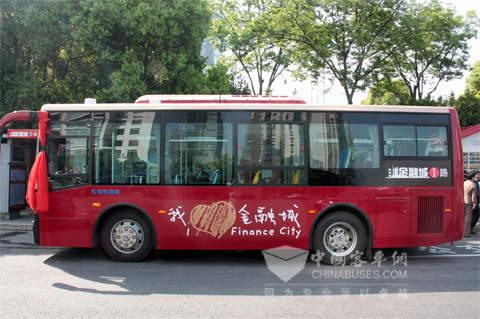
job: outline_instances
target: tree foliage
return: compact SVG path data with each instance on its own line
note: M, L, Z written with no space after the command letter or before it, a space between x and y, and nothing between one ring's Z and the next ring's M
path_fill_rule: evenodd
M41 104L79 102L90 96L102 102L130 102L145 93L220 94L250 93L248 86L227 62L208 68L200 54L201 42L208 34L212 13L207 0L41 0L2 0L1 5L1 72L0 76L1 116L15 109L37 109ZM238 62L248 77L252 94L271 93L271 86L282 72L293 65L297 67L296 76L317 79L324 71L344 88L348 103L352 103L355 92L372 88L365 103L386 104L453 104L451 97L434 100L431 95L440 82L460 77L467 66L468 40L477 35L478 19L472 11L461 17L450 7L433 0L427 3L404 0L217 0L211 5L221 17L215 21L210 35L218 48L232 53L232 61ZM458 104L475 103L471 96L479 98L480 62L476 63L467 84L467 91Z
M475 95L472 91L466 91L464 94L460 95L456 101L454 106L457 111L459 116L460 126L463 127L480 124L480 98Z
M471 90L473 94L475 94L476 97L480 98L480 60L477 60L474 66L472 67L471 72L469 76L466 81L466 88L467 90Z
M407 88L403 82L399 80L392 80L385 78L376 83L369 91L367 98L360 103L366 105L405 105L409 104L410 96Z
M400 0L263 0L269 12L269 26L266 30L281 46L291 48L292 58L298 68L296 75L304 79L308 77L317 79L324 70L343 87L348 103L352 104L355 92L366 90L382 79L386 80L380 86L402 80L410 95L409 104L417 104L417 100L429 103L429 94L435 91L440 82L461 77L468 58L468 40L477 35L478 19L474 13L470 12L464 17L457 15L451 7L444 7L436 0L427 2ZM405 91L391 92L400 103L404 103L407 99L398 97ZM402 90L404 86L394 85Z
M448 96L440 96L436 99L429 95L421 99L412 98L406 85L400 80L391 80L388 78L383 78L374 85L370 90L366 99L360 103L364 105L407 105L430 106L453 106L456 100L453 92Z
M178 89L178 84L187 81L177 79L178 76L187 75L192 77L192 72L196 72L195 77L200 76L204 65L200 60L201 43L206 36L210 25L211 12L208 8L206 1L166 1L110 0L104 1L88 0L83 3L82 18L78 22L90 37L85 38L85 46L91 45L107 68L112 70L110 77L111 85L104 93L109 100L118 101L133 100L141 94L150 93L161 93L167 90Z
M460 78L467 67L468 53L468 40L477 35L478 20L474 13L470 12L464 17L455 14L455 10L449 6L445 7L435 0L426 3L420 2L411 2L408 6L409 10L400 16L391 40L391 44L385 47L385 51L388 55L388 62L383 69L385 76L403 81L409 91L412 101L424 99L436 90L440 82Z
M468 126L480 124L480 61L477 61L472 68L469 76L466 80L466 88L464 93L455 101L454 106L458 113L461 127L466 127Z
M246 73L250 83L251 91L255 94L261 95L270 90L273 83L284 70L292 63L291 57L288 53L288 47L280 46L279 42L268 36L267 31L271 24L268 8L265 1L259 0L217 0L212 3L213 9L221 18L213 20L213 26L210 32L210 38L217 48L223 52L231 53L229 60L240 65L242 70Z
M206 0L88 0L82 1L60 0L2 0L1 5L1 97L0 117L16 109L28 109L37 110L43 103L78 103L91 96L102 102L132 102L141 94L207 93L230 93L234 84L228 82L234 78L225 66L212 67L206 71L205 59L200 56L201 44L211 24L211 11Z
M448 97L441 96L435 99L430 94L425 97L420 99L411 97L409 90L403 81L399 80L392 80L385 78L375 84L369 92L367 98L360 104L371 105L412 105L435 106L452 106L457 110L461 127L465 127L480 124L480 87L479 78L480 62L477 61L466 81L466 87L465 92L456 99L453 91Z
M2 1L1 13L2 17L1 40L1 103L0 116L4 115L15 108L34 109L56 94L48 94L52 92L57 92L64 82L68 81L67 76L75 60L76 44L72 38L73 26L69 23L70 11L78 10L76 3L69 1L60 1L56 3L52 1Z
M367 89L376 77L384 63L384 48L397 17L403 10L403 1L393 0L288 0L272 0L272 12L275 17L274 22L271 27L273 37L291 44L295 49L295 60L300 66L299 72L303 75L308 75L315 79L319 77L321 71L324 67L343 87L349 104L352 104L355 92Z

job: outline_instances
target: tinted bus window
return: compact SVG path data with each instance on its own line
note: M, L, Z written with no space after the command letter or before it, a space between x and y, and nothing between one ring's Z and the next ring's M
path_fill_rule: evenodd
M168 114L166 121L165 144L165 175L164 180L165 184L212 185L226 185L232 182L233 170L232 154L233 150L233 123L223 123L227 113L215 112L182 112L184 113Z
M67 174L88 174L88 151L87 153L88 146L88 142L87 138L51 138L49 141L49 173L54 175Z
M427 126L412 126L386 125L383 127L384 141L384 153L386 157L401 157L424 156L435 157L439 156L444 157L448 156L447 127Z
M238 180L240 184L305 184L305 179L304 164L305 166L304 128L303 124L244 123L238 125Z
M385 156L416 156L416 150L415 126L402 126L386 125L383 127L384 145L384 152Z
M447 131L446 127L422 126L417 126L417 152L418 156L440 156L444 157L448 156L448 152Z
M103 113L97 112L95 116L94 175L94 181L98 184L158 184L160 180L159 164L161 135L160 114L153 112L107 112Z
M52 124L50 128L50 132L52 136L58 135L59 136L90 136L91 129L91 125L86 123L82 123L80 124Z
M88 151L89 147L88 142L89 138L59 138L49 138L48 166L49 180L50 187L54 189L73 186L88 183L88 177L79 175L88 175L89 160Z
M309 131L309 148L310 152L309 167L309 184L318 186L365 185L374 185L379 183L378 174L368 174L365 169L376 169L380 168L378 124L353 124L353 120L361 121L365 119L360 116L341 115L340 113L313 113L310 120ZM348 121L343 120L348 117Z
M89 154L91 129L92 127L90 123L52 123L50 126L50 134L48 142L48 164L49 184L52 189L56 189L81 185L89 182Z

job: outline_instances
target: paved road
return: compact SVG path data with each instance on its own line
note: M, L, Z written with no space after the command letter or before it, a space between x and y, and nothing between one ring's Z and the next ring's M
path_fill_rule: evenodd
M404 249L387 249L377 252L377 260L381 260L380 264L363 263L360 267L334 267L316 263L309 258L305 267L285 283L268 268L261 252L180 252L160 260L152 258L140 263L127 264L115 262L98 252L84 249L34 247L31 232L15 231L0 231L0 286L2 290L0 318L124 318L133 317L156 318L293 318L322 317L391 318L480 318L480 235L454 243L436 246Z

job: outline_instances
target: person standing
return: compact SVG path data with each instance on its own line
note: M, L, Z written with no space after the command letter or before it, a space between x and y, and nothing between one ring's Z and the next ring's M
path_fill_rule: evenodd
M473 230L479 219L480 215L480 206L479 208L480 200L480 171L476 171L475 174L475 178L474 183L476 184L477 196L477 204L475 208L473 209L471 225L472 234L476 234L476 232L473 232Z
M472 172L467 175L467 179L464 183L464 192L465 214L464 233L464 237L471 237L471 228L473 209L477 207L478 204L477 199L477 186L475 182L475 174L476 173Z

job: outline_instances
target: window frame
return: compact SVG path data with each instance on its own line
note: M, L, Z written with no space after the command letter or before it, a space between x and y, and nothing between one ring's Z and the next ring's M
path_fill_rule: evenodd
M224 135L229 133L225 128L230 126L231 142L232 150L231 148L230 152L222 153L222 158L225 154L229 154L231 165L230 169L233 176L235 169L234 163L237 155L235 147L236 136L235 127L236 129L235 118L238 111L222 110L188 110L176 112L170 110L168 111L158 111L162 113L162 128L161 163L162 163L160 171L161 179L161 185L170 187L191 186L203 187L214 186L220 187L223 186L233 186L229 177L228 179L229 169L225 173L225 178L224 183L218 184L212 184L212 181L203 183L188 183L187 180L183 180L183 183L175 183L173 178L171 183L167 183L167 172L170 165L169 163L167 166L167 145L171 145L167 140L168 135L167 131L172 124L199 124L203 125L214 124L207 122L190 122L180 121L183 119L172 117L172 115L178 113L184 113L187 117L193 113L198 113L200 114L213 112L216 113L221 113L222 122L217 122L216 125L224 125ZM227 113L233 115L233 119L222 116ZM221 140L222 143L227 143L227 149L228 147L229 140L227 136L226 140ZM196 163L191 163L193 172L195 171L194 167ZM212 177L216 176L214 171L212 176ZM189 142L196 142L193 140Z
M236 181L235 185L245 187L245 186L264 187L274 186L279 187L304 186L308 186L308 159L309 153L307 145L308 145L308 136L307 129L308 125L307 121L287 121L265 120L252 120L248 121L244 120L239 120L235 122L234 130L235 152L234 170ZM295 124L303 126L303 165L295 166L263 166L241 165L238 163L239 159L239 125L242 124L275 124L290 125ZM238 177L242 170L272 171L272 177L274 171L298 171L303 172L303 182L299 183L283 183L279 184L261 183L239 183Z
M99 140L100 133L105 124L98 125L99 120L93 120L96 124L93 137L92 152L95 158L92 158L92 184L96 186L144 186L148 185L157 186L162 185L162 168L158 166L161 163L162 145L161 146L163 130L163 117L164 111L156 111L116 110L110 111L98 111L94 112L94 116L98 116L101 114L110 113L109 116L116 115L115 112L120 114L114 118L118 119L113 122L107 123L107 125L112 125L117 132L111 142L112 146L104 146L96 148ZM149 161L146 162L146 172L142 174L125 175L121 175L126 181L130 180L130 182L118 183L120 182L112 183L114 182L107 183L100 181L101 177L97 179L97 168L93 169L93 165L97 164L97 152L100 152L104 149L110 149L110 160L112 161L110 169L110 179L119 178L120 176L112 175L114 167L114 159L116 147L126 147L127 155L131 152L127 148L138 147L130 144L131 140L137 143L141 140L145 140L144 137L148 136L150 142L157 139L152 137L152 135L140 135L141 128L133 133L130 131L138 129L130 127L128 133L125 134L126 128L124 122L118 120L119 119L127 118L131 116L133 120L129 123L133 126L133 122L139 120L134 116L146 113L154 113L153 119L158 117L158 121L146 122L151 125L153 129L157 124L159 134L158 141L160 142L157 153L157 174L156 176L157 182L150 182L148 174L149 165ZM132 135L138 139L125 139L125 136L131 137ZM128 145L123 145L126 141ZM144 181L141 177L145 176ZM131 165L135 165L132 161ZM123 138L116 138L120 136ZM138 122L135 126L139 125ZM98 160L102 161L103 159Z
M380 135L382 145L381 149L382 155L382 160L413 160L417 159L422 160L451 160L452 149L451 132L451 125L443 123L413 123L409 124L403 123L390 123L382 122L381 125L381 137ZM415 151L415 155L386 155L385 148L385 137L384 130L386 126L410 126L414 127L414 131ZM418 127L445 128L447 146L447 155L435 155L437 156L419 155L418 152Z
M92 185L92 171L93 167L92 165L93 147L92 142L94 138L94 121L90 120L80 121L49 121L49 128L55 125L90 125L90 135L59 135L47 134L47 139L46 144L47 154L47 174L50 183L50 179L82 179L86 178L88 180L84 183L81 183L73 185L69 185L64 187L60 187L56 188L50 187L50 191L55 191L79 187L88 185ZM48 169L50 146L50 141L58 139L67 139L70 138L82 138L86 139L87 161L86 167L88 172L85 174L51 174ZM60 112L63 113L69 113L67 112Z

